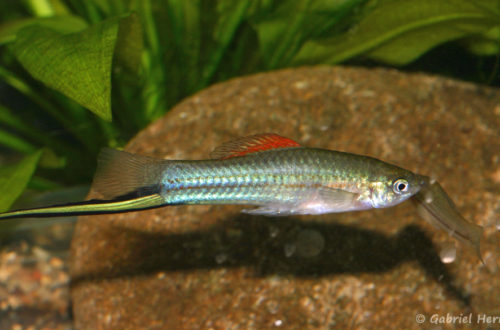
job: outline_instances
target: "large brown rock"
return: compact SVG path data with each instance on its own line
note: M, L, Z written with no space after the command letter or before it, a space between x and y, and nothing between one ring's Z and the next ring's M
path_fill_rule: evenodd
M116 328L217 329L260 329L280 326L287 329L345 327L382 328L417 328L416 316L419 312L426 317L425 328L431 327L429 320L433 314L461 316L484 314L500 317L500 301L498 212L500 208L500 94L498 90L421 74L406 74L391 70L319 67L279 71L237 79L213 86L184 101L133 139L127 147L130 152L172 159L203 159L216 146L234 137L262 132L273 132L293 138L306 145L370 155L420 173L434 176L448 192L466 218L486 228L482 248L485 265L480 263L473 252L459 246L456 262L442 264L438 253L454 242L447 234L432 227L419 217L412 203L406 202L393 208L370 211L316 216L270 218L240 214L237 206L178 206L118 215L83 217L79 220L72 243L71 260L72 294L76 327L82 329Z

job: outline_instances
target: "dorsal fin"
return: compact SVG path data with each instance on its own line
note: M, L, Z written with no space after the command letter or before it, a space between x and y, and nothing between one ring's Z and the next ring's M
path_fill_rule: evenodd
M218 147L213 150L211 157L215 159L226 159L246 155L251 153L274 149L282 148L301 147L301 145L294 140L271 133L266 133L262 134L258 134L239 138L235 140L227 142Z

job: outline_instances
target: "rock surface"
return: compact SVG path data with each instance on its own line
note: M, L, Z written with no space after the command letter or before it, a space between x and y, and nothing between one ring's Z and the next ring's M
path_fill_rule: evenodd
M127 147L130 152L172 159L203 159L216 146L232 138L262 132L274 132L294 139L305 145L369 155L436 178L454 200L465 217L485 228L482 250L485 264L481 264L472 251L459 245L455 262L443 264L439 256L441 250L449 256L454 241L447 234L432 227L419 217L411 201L392 208L362 212L316 216L269 218L240 214L237 206L179 206L118 215L83 217L78 222L72 244L70 269L76 329L155 329L262 329L276 327L291 329L318 328L419 328L417 313L426 318L422 326L428 328L436 326L429 322L432 316L466 316L472 313L474 327L477 315L500 316L500 259L499 242L500 178L500 91L422 74L403 74L393 70L319 67L279 71L237 79L216 85L184 101L133 139Z

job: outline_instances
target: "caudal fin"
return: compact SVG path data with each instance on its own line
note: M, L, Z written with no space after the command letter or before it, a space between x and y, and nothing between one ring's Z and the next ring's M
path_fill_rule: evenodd
M39 208L15 211L0 214L0 220L27 217L52 217L126 212L156 207L164 205L165 200L160 193L160 183L162 174L168 161L132 154L126 152L105 148L101 153L98 159L98 168L94 180L92 188L103 196L105 200L91 200Z
M86 215L103 214L118 213L134 211L164 206L165 199L158 194L149 195L131 199L119 200L88 200L88 201L51 206L39 208L14 211L0 214L0 221L9 219L20 218L34 218L57 217L67 216Z
M133 193L137 193L138 197L158 192L162 174L168 161L130 153L109 148L103 148L98 158L98 167L92 185L92 189L100 193L104 198L109 199Z

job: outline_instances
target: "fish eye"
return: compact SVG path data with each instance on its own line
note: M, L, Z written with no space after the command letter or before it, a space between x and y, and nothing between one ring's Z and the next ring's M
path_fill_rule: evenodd
M408 191L409 189L409 184L407 180L403 179L397 179L393 184L393 191L398 194L401 194Z

